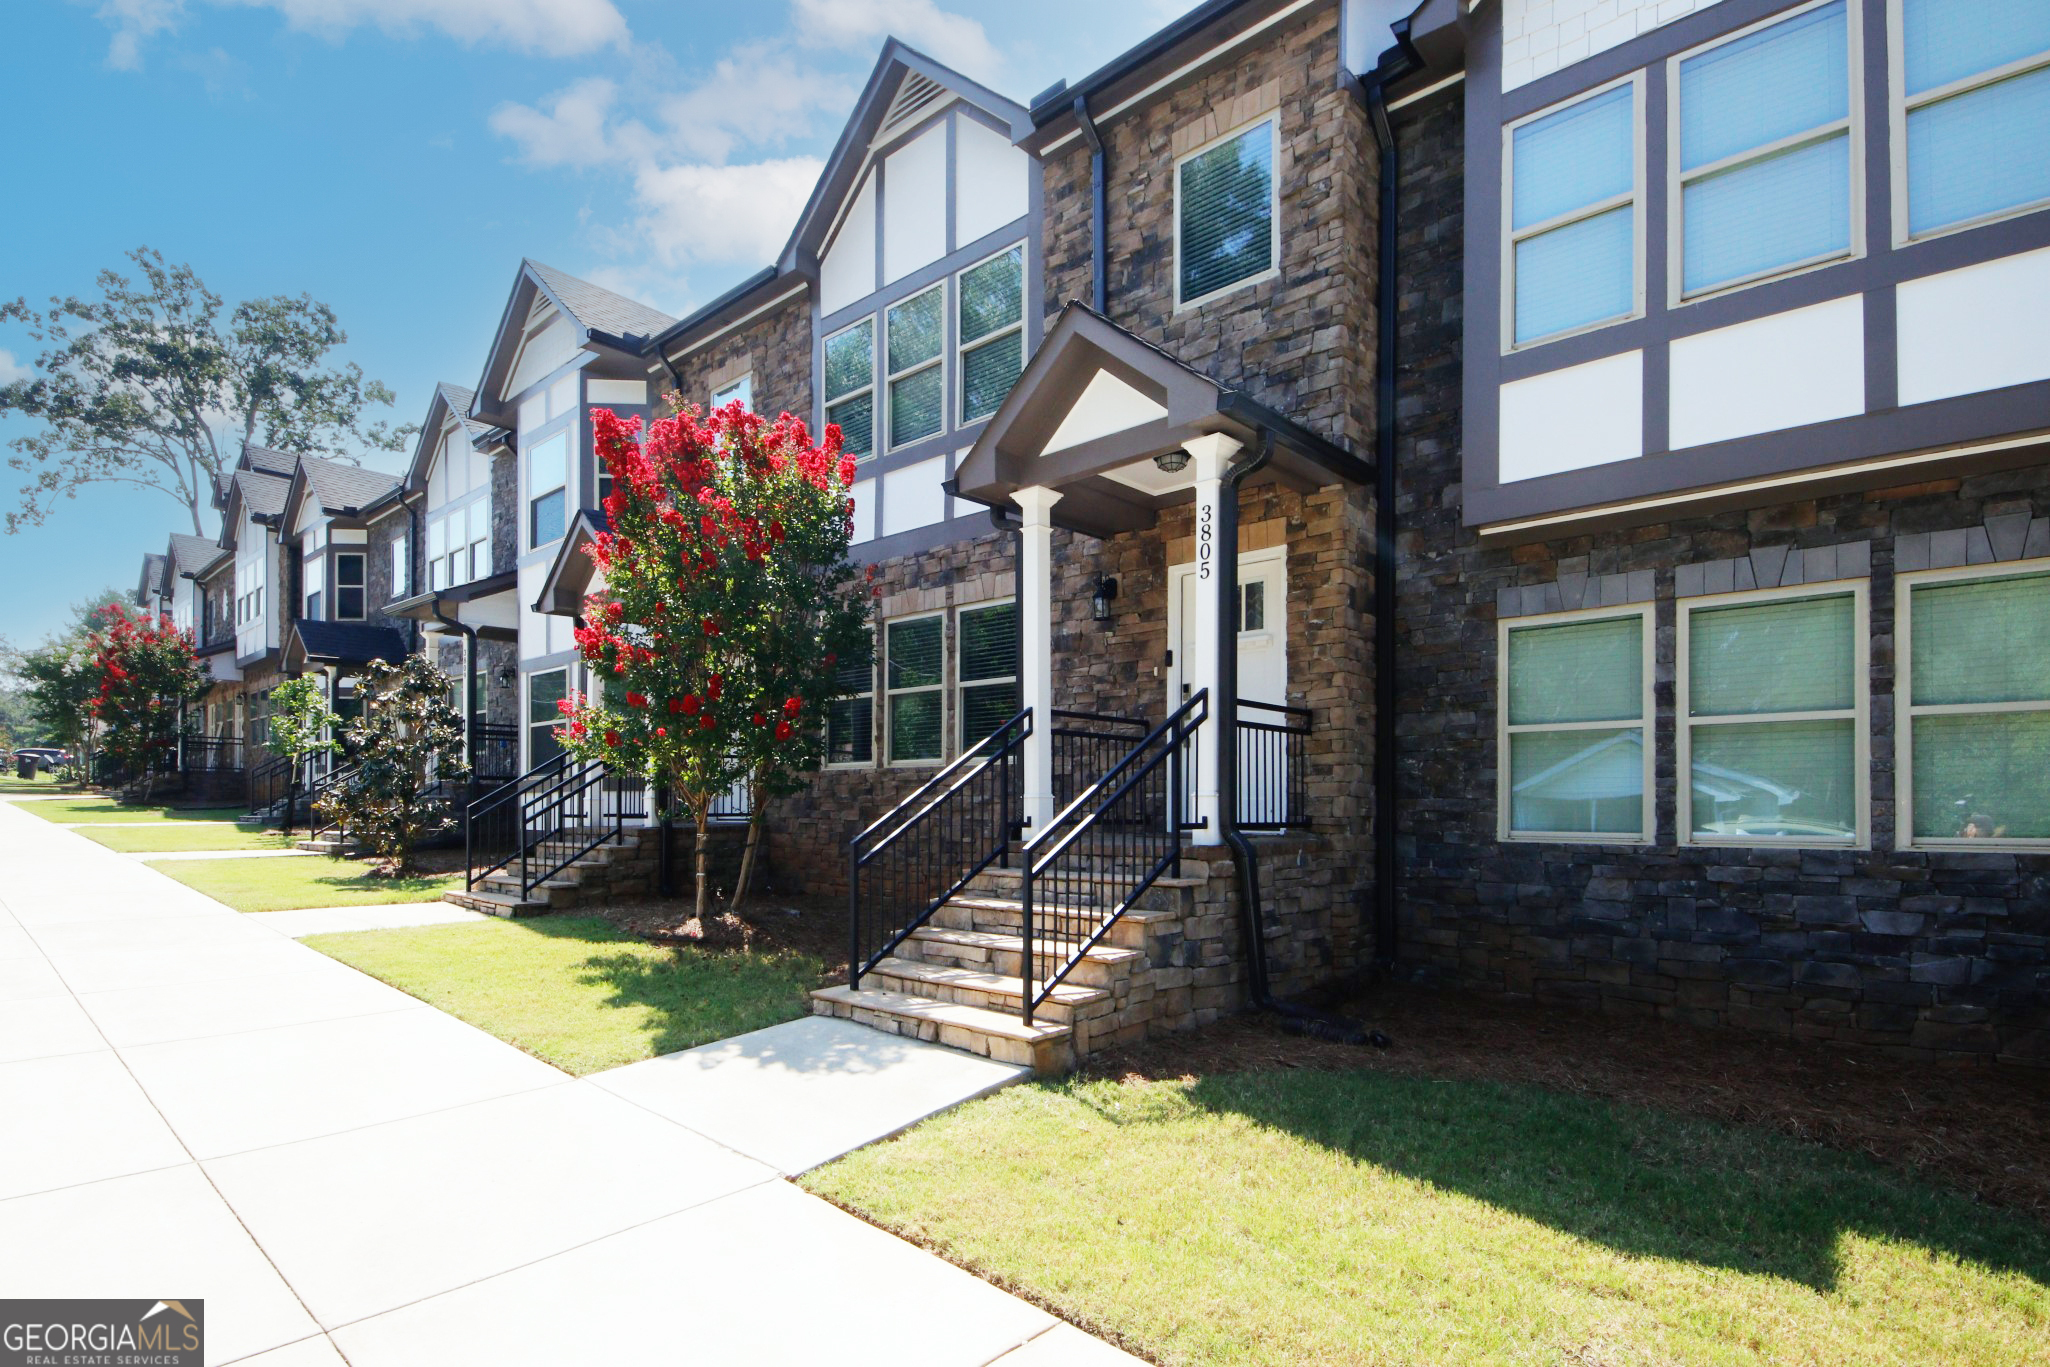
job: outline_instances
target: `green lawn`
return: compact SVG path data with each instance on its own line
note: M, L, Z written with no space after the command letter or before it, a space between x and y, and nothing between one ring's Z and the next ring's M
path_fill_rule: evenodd
M554 916L521 921L504 920L311 936L305 942L574 1074L583 1075L780 1023L806 1014L808 992L823 970L817 960L797 955L659 948L619 930L603 919Z
M444 892L462 887L461 873L424 875L398 879L371 877L365 864L317 856L156 862L151 867L242 912L434 901Z
M226 822L211 822L204 825L109 826L104 828L82 827L78 833L117 852L142 853L220 850L226 851L290 849L291 845L278 830Z
M244 809L236 807L199 808L180 808L163 805L123 805L111 798L98 796L75 797L21 804L21 809L49 821L62 824L185 821L212 821L231 822L247 814Z
M1292 1070L1166 1082L1087 1080L1013 1087L809 1175L806 1186L1167 1364L1438 1363L1651 1364L1994 1364L2050 1362L2050 1228L1852 1156L1786 1138L1515 1085Z
M24 781L18 778L10 762L5 771L0 773L0 797L33 794L49 794L63 791L55 774L38 772L33 780Z

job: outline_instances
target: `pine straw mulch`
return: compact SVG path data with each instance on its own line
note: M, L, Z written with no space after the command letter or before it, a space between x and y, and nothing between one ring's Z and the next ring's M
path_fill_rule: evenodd
M2008 1065L1916 1062L1819 1042L1752 1036L1389 983L1345 1004L1338 1012L1385 1032L1394 1042L1384 1050L1286 1034L1271 1015L1237 1015L1195 1032L1162 1037L1088 1059L1086 1071L1115 1078L1177 1081L1209 1074L1279 1069L1380 1070L1417 1076L1516 1083L1772 1130L1866 1156L2050 1222L2050 1073Z
M627 932L656 944L700 948L717 952L792 952L816 957L824 966L821 983L844 979L848 955L847 906L844 898L766 892L751 896L738 913L727 910L724 899L716 899L703 924L694 915L694 902L688 898L624 900L577 906L564 914L601 916Z

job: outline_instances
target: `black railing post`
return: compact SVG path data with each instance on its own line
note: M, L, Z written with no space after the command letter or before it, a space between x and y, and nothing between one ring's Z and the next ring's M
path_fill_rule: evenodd
M1027 1028L1033 1025L1036 989L1037 985L1034 910L1034 867L1029 846L1023 860L1023 878L1021 886L1021 975L1022 1021Z
M859 988L862 969L862 941L860 921L860 857L857 842L850 845L849 854L850 941L849 986L851 990Z

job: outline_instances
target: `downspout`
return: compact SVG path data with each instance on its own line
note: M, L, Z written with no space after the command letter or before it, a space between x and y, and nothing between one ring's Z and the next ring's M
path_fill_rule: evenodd
M463 706L466 757L474 784L477 742L474 711L471 701L476 697L479 663L479 643L476 629L443 614L441 598L436 594L432 610L435 619L446 627L462 634L466 640L466 679Z
M1107 316L1107 232L1106 215L1107 193L1107 165L1105 149L1097 127L1089 115L1086 97L1076 96L1072 108L1082 137L1091 153L1092 235L1092 307L1097 314Z
M420 534L420 503L416 498L401 497L408 514L409 524L407 547L407 558L408 596L416 591L418 580L417 566L421 549ZM408 653L420 652L422 628L417 618L408 618Z

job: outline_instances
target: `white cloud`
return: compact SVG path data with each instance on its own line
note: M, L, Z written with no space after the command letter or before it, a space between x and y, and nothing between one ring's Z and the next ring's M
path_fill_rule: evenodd
M118 70L138 70L141 66L141 49L143 41L157 33L174 29L183 14L183 0L108 0L96 11L96 17L114 30L107 57L108 66Z
M521 160L533 167L590 167L628 159L627 142L639 142L639 136L610 125L610 114L619 92L616 83L603 77L588 77L552 94L542 110L510 101L497 107L487 120L492 131L517 143Z
M809 47L839 49L866 47L892 35L947 65L980 80L995 78L1002 66L1002 59L979 21L943 10L932 0L793 0L793 22L798 40Z
M336 39L367 23L395 36L409 37L427 28L467 44L490 44L550 57L578 56L609 47L625 48L629 37L628 24L612 0L210 0L214 4L275 10L291 27ZM186 13L185 0L105 0L96 13L113 31L107 59L110 66L125 70L140 69L143 41L159 33L176 30Z
M644 250L660 266L676 270L698 262L770 262L785 241L822 168L816 158L798 157L746 164L722 165L688 164L645 168L634 176L635 219L626 229L623 245Z
M17 363L12 352L6 349L0 349L0 385L8 384L21 380L31 379L34 373L31 367Z

